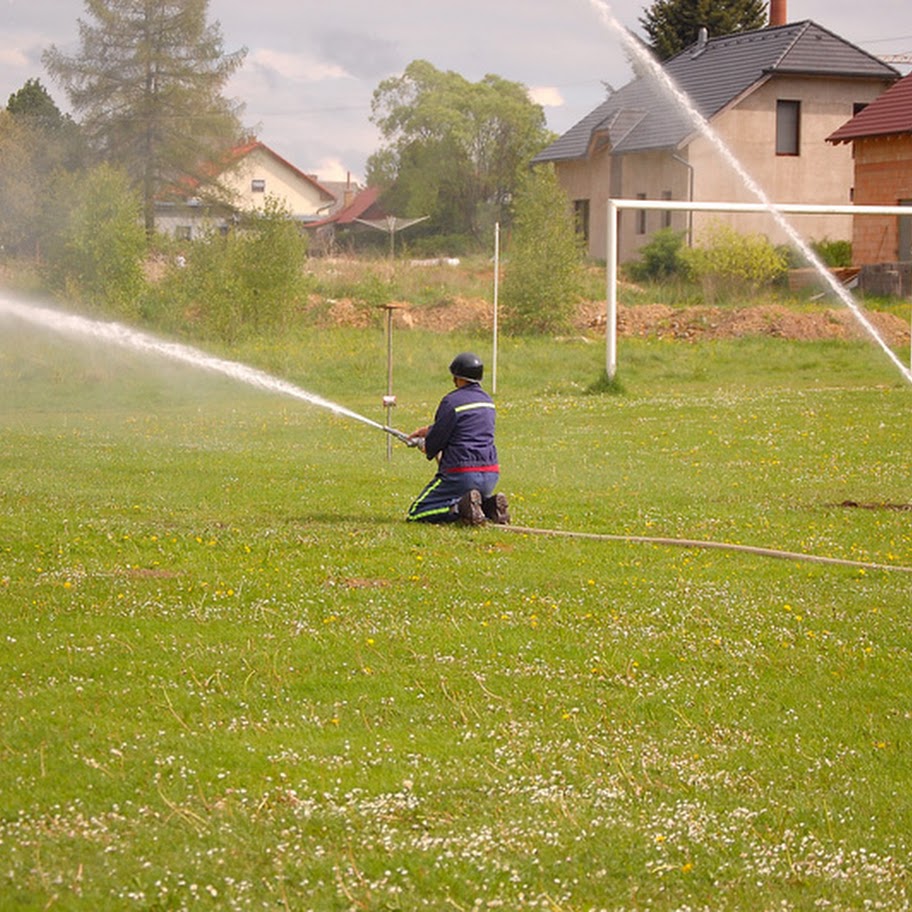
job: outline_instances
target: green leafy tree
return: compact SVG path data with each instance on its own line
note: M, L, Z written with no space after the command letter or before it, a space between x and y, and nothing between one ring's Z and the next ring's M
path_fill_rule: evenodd
M403 75L384 80L373 93L371 119L380 129L385 145L368 160L368 182L387 189L386 202L397 214L414 217L429 216L429 227L439 232L472 234L479 238L486 226L505 219L508 205L516 186L520 168L550 140L541 106L531 101L524 86L491 74L474 84L455 72L442 72L426 61L417 60L408 65Z
M242 63L247 50L225 53L219 23L207 24L208 0L84 0L90 21L79 20L81 48L71 56L52 45L42 57L50 74L65 88L73 109L98 153L107 161L125 169L141 192L146 231L154 230L154 199L160 191L185 179L203 177L206 165L220 156L242 134L238 105L221 96L228 79Z
M515 201L512 234L507 251L507 262L503 287L503 302L506 326L515 333L551 333L567 330L575 307L579 302L583 285L583 242L576 230L576 225L565 194L558 182L552 165L528 171L519 185Z
M143 265L146 249L146 238L140 217L141 203L125 172L103 163L89 171L78 173L61 182L56 200L61 223L49 257L49 269L53 284L71 300L110 316L134 318L139 313L145 284Z
M7 111L0 111L0 246L7 253L20 253L30 246L35 236L40 207L39 193L40 183L33 155L35 132L15 118Z
M639 20L648 36L651 49L659 60L665 60L675 55L696 41L701 27L706 27L711 38L764 27L767 22L767 0L679 0L655 0Z
M10 95L6 110L0 112L0 243L5 251L18 255L30 254L39 255L43 242L58 217L51 203L52 188L61 171L73 171L84 166L86 150L78 126L68 117L62 114L38 79L30 79L17 91Z

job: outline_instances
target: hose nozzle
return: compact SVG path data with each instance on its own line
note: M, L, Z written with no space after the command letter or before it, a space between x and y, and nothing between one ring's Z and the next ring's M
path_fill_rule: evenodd
M403 432L388 426L381 426L381 429L388 434L394 437L409 447L417 447L419 444L419 438L409 436Z

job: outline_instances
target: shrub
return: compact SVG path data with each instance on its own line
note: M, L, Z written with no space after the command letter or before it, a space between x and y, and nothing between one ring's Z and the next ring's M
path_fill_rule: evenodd
M228 342L251 333L271 332L285 327L306 295L309 285L303 270L306 242L293 220L274 198L268 198L264 210L248 214L240 228L225 236L215 232L189 246L185 267L173 266L159 288L151 305L159 321L173 319L175 307L179 309L183 318L197 322L206 333Z
M685 233L667 227L654 233L649 241L640 251L640 259L626 264L625 270L631 279L640 282L667 279L667 278L686 275L688 270L687 263L682 252L684 243Z
M145 283L142 266L146 250L146 237L141 218L141 200L132 189L126 173L105 164L70 179L60 179L58 198L63 215L60 229L50 241L48 253L50 283L72 300L107 315L122 317L138 316Z
M852 247L851 242L843 240L833 241L826 238L813 242L810 246L824 264L830 267L847 267L852 265Z
M693 278L702 282L706 299L712 299L719 295L725 296L755 291L772 283L786 271L788 264L787 257L762 234L742 234L721 223L714 223L706 233L706 243L683 251L682 255Z
M305 295L307 284L302 269L307 250L307 240L291 217L291 213L273 197L267 197L264 209L250 214L248 223L238 237L238 277L244 290L242 321L256 331L279 328L286 324L295 307Z
M533 333L548 333L568 328L572 311L580 298L584 280L582 247L566 197L558 183L552 166L529 171L521 180L514 206L514 217L503 286L503 304L506 328L514 332Z

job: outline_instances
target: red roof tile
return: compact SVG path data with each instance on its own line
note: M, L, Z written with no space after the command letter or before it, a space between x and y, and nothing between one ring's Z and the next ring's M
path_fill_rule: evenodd
M852 141L856 139L912 133L912 73L897 82L845 124L827 137L827 141L835 143Z
M358 193L348 205L334 213L316 222L311 222L306 226L310 228L321 227L329 223L350 224L362 216L377 202L380 192L378 187L370 187Z
M335 200L335 194L325 187L313 176L304 172L289 162L264 143L254 138L232 148L224 154L220 160L208 163L203 169L206 175L213 179L235 165L256 150L261 150L303 180L316 188L324 199ZM178 181L174 190L182 190L189 193L202 185L202 180L194 177L186 177Z

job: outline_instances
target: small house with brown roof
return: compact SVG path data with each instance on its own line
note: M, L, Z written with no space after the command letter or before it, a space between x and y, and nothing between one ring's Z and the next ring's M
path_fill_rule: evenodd
M827 137L831 144L851 144L854 154L854 183L853 202L858 205L912 205L912 73L897 82L875 100ZM853 262L858 265L912 261L912 214L905 216L871 215L855 216L852 235Z
M343 204L322 219L307 224L307 228L312 240L310 249L317 253L330 253L335 251L340 239L340 231L347 232L366 219L385 217L386 212L379 203L380 189L375 187L362 188L349 185L343 196Z
M784 3L774 4L777 18L770 27L713 38L703 33L696 43L661 65L670 80L679 87L772 202L846 205L854 177L850 150L824 141L835 129L899 78L897 70L812 21L786 23ZM532 161L551 163L574 208L592 257L605 258L608 198L757 202L756 196L698 127L679 99L664 90L652 74L645 73L615 92ZM727 221L738 231L766 233L775 244L787 240L771 218L761 213L730 215L653 210L621 213L617 251L621 260L632 259L655 231L666 226L698 236L710 220ZM850 215L801 216L800 230L809 238L849 239L852 229Z
M240 213L262 210L268 197L273 197L302 225L320 221L343 202L313 176L303 172L260 141L252 140L231 150L223 161L212 167L212 180L207 184L197 181L170 194L169 199L159 201L156 206L156 224L159 229L176 237L189 240L213 229L225 230Z

